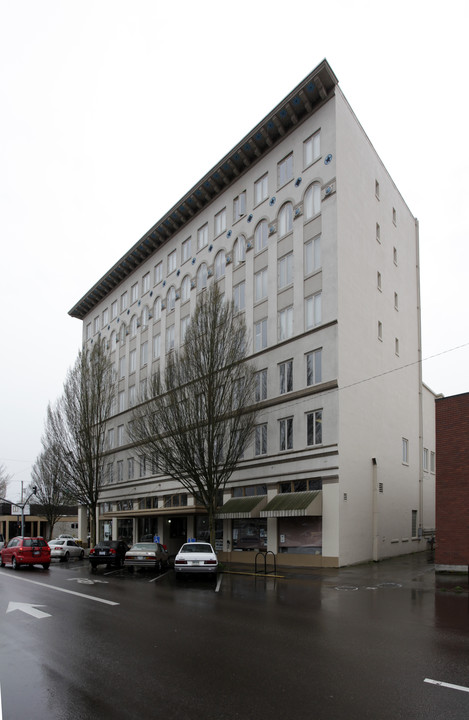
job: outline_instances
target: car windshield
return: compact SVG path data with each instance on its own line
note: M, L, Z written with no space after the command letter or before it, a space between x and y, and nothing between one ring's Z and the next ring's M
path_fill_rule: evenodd
M140 542L132 546L131 551L137 550L152 551L158 551L158 547L157 543L144 543Z
M180 553L213 553L212 546L205 544L192 543L182 546Z

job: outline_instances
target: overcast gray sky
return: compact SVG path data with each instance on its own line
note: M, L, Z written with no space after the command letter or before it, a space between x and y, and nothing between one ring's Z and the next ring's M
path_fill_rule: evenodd
M7 497L18 500L22 482L29 484L31 467L38 453L47 404L60 394L67 369L73 364L81 342L81 322L68 316L68 309L188 190L326 56L348 100L420 226L424 380L434 391L450 395L469 391L469 327L467 303L469 254L468 107L467 94L469 2L457 0L448 3L414 0L388 2L343 0L333 2L219 1L164 3L146 0L0 0L0 202L2 345L0 356L0 459L13 477Z

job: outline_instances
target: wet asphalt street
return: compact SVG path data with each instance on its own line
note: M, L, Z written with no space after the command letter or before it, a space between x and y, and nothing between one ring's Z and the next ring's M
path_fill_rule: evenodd
M280 578L223 573L215 580L177 582L172 571L160 575L107 570L104 566L91 573L87 562L53 563L49 569L0 569L0 720L107 720L164 718L168 720L227 720L261 718L307 720L357 719L466 720L469 716L469 600L467 576L435 576L431 559L424 553L399 559L338 570L279 571Z

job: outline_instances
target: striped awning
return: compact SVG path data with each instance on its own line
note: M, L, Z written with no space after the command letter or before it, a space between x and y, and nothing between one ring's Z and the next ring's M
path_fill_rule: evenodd
M284 517L307 516L322 516L322 490L316 491L310 491L291 493L285 493L279 494L269 501L260 513L260 517Z
M216 515L218 519L231 519L254 518L260 516L260 511L266 506L267 500L267 496L263 495L261 496L255 496L231 498L219 509Z

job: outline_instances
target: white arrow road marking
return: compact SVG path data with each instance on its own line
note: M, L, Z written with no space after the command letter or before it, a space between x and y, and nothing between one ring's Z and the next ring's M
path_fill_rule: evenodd
M444 682L426 678L424 682L437 685L443 687L456 690L467 692L469 692L469 687L461 686Z
M25 582L33 584L47 588L47 589L74 595L78 597L113 606L119 605L119 603L112 601L87 595L83 593L81 593L45 583L40 582L21 577L19 575L15 575L5 572L6 573L1 572L2 577Z
M18 610L30 615L38 619L41 619L47 617L51 617L51 615L36 608L43 607L45 606L41 605L36 605L27 603L13 602L9 602L8 609L7 607L6 613L9 613Z

